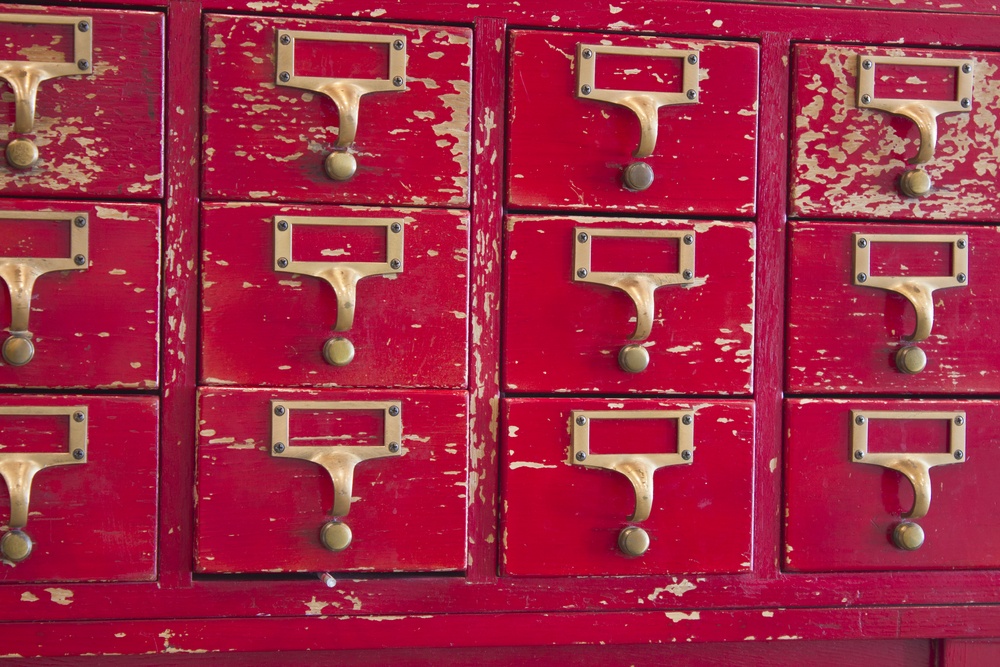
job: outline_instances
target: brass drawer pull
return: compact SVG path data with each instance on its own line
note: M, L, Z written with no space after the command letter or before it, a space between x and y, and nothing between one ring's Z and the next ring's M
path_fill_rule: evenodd
M332 153L327 156L324 164L327 175L333 180L346 181L354 175L357 165L355 157L348 151L356 136L359 119L360 98L369 93L406 91L406 37L398 35L375 35L279 30L277 34L276 55L276 85L297 88L317 92L326 96L337 106L340 122L339 134ZM295 43L299 39L311 41L349 42L388 45L388 79L340 79L324 77L295 75Z
M571 442L570 463L584 467L605 469L623 474L632 484L635 495L635 508L628 521L638 523L648 518L652 510L654 473L660 468L678 465L687 465L693 463L694 443L693 430L694 412L689 410L670 411L666 410L625 410L591 411L574 410L571 419ZM590 450L590 422L595 419L620 420L674 420L677 425L677 452L652 454L592 454ZM649 547L649 537L645 530L638 526L627 526L620 532L618 542L620 550L627 556L641 556Z
M0 540L0 555L4 560L16 563L24 560L30 555L33 548L33 541L24 529L28 521L31 487L36 474L47 467L87 463L87 427L88 411L86 406L56 407L14 407L0 406L0 415L21 416L64 416L69 424L67 452L0 452L0 473L6 484L10 498L10 516L9 529Z
M946 113L970 112L973 101L973 75L974 61L969 59L922 58L875 56L859 54L857 58L858 75L857 84L857 108L880 110L912 120L917 126L920 133L920 147L917 155L909 160L910 164L919 165L929 162L934 156L937 140L937 116ZM878 97L875 90L877 64L904 66L945 67L955 68L957 77L956 96L951 100L927 100ZM929 193L931 188L931 179L924 170L919 168L905 171L900 178L900 189L906 197L921 197Z
M11 336L5 340L0 351L4 360L12 366L21 366L31 361L35 352L32 333L29 327L29 318L33 288L36 280L44 274L56 271L87 270L89 262L89 215L85 213L0 211L0 221L7 220L66 221L69 227L70 241L69 257L51 258L0 257L0 276L7 285L10 296L12 316L9 329Z
M17 14L0 14L0 23L40 24L49 25L74 25L74 61L61 63L55 62L0 60L0 78L6 81L13 90L15 101L15 123L12 131L23 134L32 133L38 87L41 82L58 77L93 73L92 44L94 27L91 17ZM27 169L33 166L38 158L38 148L32 140L23 137L10 140L6 148L6 157L9 166L16 169Z
M875 465L891 469L901 473L910 481L914 491L914 503L910 511L903 515L903 521L894 527L893 540L898 549L915 550L925 542L923 530L914 520L927 516L932 495L932 486L930 480L930 468L937 466L964 463L967 458L966 427L966 415L964 411L946 412L932 412L910 411L905 412L883 411L851 410L851 460L856 463ZM870 453L868 446L868 427L871 419L904 420L947 420L949 424L949 451L945 453Z

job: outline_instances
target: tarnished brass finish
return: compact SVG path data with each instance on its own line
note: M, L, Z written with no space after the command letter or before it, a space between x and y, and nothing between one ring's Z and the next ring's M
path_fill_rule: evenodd
M636 327L629 340L643 341L650 335L655 307L654 292L658 287L669 285L689 285L695 282L694 264L696 231L650 229L604 229L585 227L577 227L575 233L573 281L599 284L622 290L634 301L637 313ZM594 238L678 239L678 272L668 273L595 272L591 270L591 249Z
M63 76L93 74L92 42L94 27L91 17L77 16L63 16L43 14L16 14L0 13L0 23L10 23L52 25L72 25L74 32L74 56L71 62L49 62L0 60L0 79L5 80L13 91L15 103L15 120L13 132L23 134L32 133L38 87L44 81ZM18 169L27 169L34 165L38 158L38 150L33 141L25 138L10 140L6 149L6 156L9 166Z
M576 96L581 99L610 103L626 107L632 111L639 120L641 133L640 143L633 155L637 158L649 157L655 149L658 133L658 109L663 106L695 104L699 103L699 55L698 51L673 50L644 47L622 47L579 43L575 61L577 73ZM681 59L683 68L681 90L673 92L659 92L604 89L599 89L596 84L596 62L600 54Z
M921 372L926 367L927 361L926 353L922 349L917 346L904 346L898 350L895 356L895 362L898 369L902 372L909 374L915 374Z
M0 211L0 224L5 220L34 221L67 221L70 238L69 257L50 258L0 257L0 276L7 285L10 296L12 315L9 330L11 337L6 340L0 350L5 361L12 366L21 366L31 361L35 352L32 333L29 328L29 317L33 288L36 280L44 274L55 271L86 270L89 259L89 226L87 213ZM74 224L74 220L84 220L82 225Z
M331 179L341 181L351 179L356 169L356 159L346 151L355 139L358 127L360 102L362 96L370 93L406 91L406 37L401 35L352 34L308 31L277 30L275 85L297 88L317 92L327 96L337 107L340 123L338 137L334 147L335 151L325 159L325 171ZM388 77L384 79L341 79L325 77L295 75L295 46L297 40L381 44L388 45Z
M344 366L350 363L354 359L355 353L355 349L350 340L340 337L334 337L327 340L323 348L323 356L327 363L336 366Z
M914 307L916 314L916 331L905 340L916 342L924 340L930 336L934 320L933 292L938 289L967 286L970 282L968 240L966 234L938 235L910 234L872 234L854 233L854 264L853 285L881 289L895 292L906 298ZM952 248L951 262L952 276L872 276L871 271L871 247L876 242L911 243L950 243Z
M910 119L917 125L920 135L920 147L917 155L908 161L912 164L925 164L933 158L937 141L937 116L946 113L970 112L973 100L973 77L974 61L969 59L924 58L859 55L857 59L857 104L859 108L880 110ZM876 73L878 64L898 66L945 67L956 69L956 97L951 100L926 100L877 97L875 89ZM900 189L906 197L919 197L931 192L931 179L923 170L912 170L904 173L900 180Z
M642 528L637 526L630 526L625 528L619 533L618 544L620 551L627 556L636 557L643 555L648 549L650 542L649 534Z
M401 405L395 401L293 401L271 400L271 456L279 458L299 459L315 463L323 467L330 476L334 489L334 502L331 515L335 520L325 524L321 531L320 540L325 547L333 551L345 549L350 544L352 534L350 528L338 519L348 515L353 495L354 470L357 465L372 459L405 455L405 449L402 445L402 424ZM378 446L296 446L290 434L291 412L296 411L351 411L377 410L382 412L383 424L383 444Z
M0 541L0 557L13 563L22 561L30 555L33 545L31 538L24 530L28 521L32 481L36 474L48 467L86 463L88 410L86 406L53 407L49 406L32 406L28 407L0 406L0 416L65 416L69 426L67 451L62 453L44 452L0 452L0 475L6 484L10 499L10 513L9 530Z
M636 162L630 164L622 170L622 176L623 185L628 189L634 191L642 191L648 189L651 185L654 179L654 174L652 169L648 164L641 162Z
M648 366L650 358L648 351L641 345L635 344L631 344L622 347L618 356L618 362L621 369L627 372L633 373L637 373L645 370Z
M911 510L903 515L904 522L893 533L894 542L901 548L909 550L918 548L923 542L923 530L913 521L925 516L929 510L932 494L930 468L937 466L964 463L967 457L966 428L966 415L964 411L882 411L850 410L851 436L849 459L853 462L892 469L904 475L910 482L914 491L914 502ZM944 420L949 422L949 449L947 453L914 452L869 452L869 423L874 419L901 420Z

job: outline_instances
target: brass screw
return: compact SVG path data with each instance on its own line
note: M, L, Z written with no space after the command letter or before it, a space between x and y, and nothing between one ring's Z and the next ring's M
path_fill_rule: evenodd
M957 242L957 247L960 249L965 249L967 246L967 241L964 239L959 239Z
M78 29L82 32L88 32L90 28L89 22L85 21L80 21L77 25Z
M577 461L583 461L587 458L587 454L585 452L581 451L576 453L575 457Z
M390 442L388 445L388 450L392 453L396 453L400 450L400 445L396 442Z
M957 274L956 278L959 283L965 283L967 279L967 275L964 273L961 273Z
M687 58L687 62L692 65L697 64L698 60L698 56L695 54L689 54Z
M861 248L866 248L868 245L868 240L864 238L860 238L858 242L858 246Z
M78 460L82 460L84 457L84 451L81 449L75 449L72 454L74 459Z
M681 458L686 461L690 460L692 456L691 452L688 450L683 450L681 453Z
M87 223L86 218L82 216L78 216L74 219L74 223L76 227L81 228L85 227Z
M864 425L866 422L866 418L862 415L858 415L855 419L855 423L858 425Z
M402 77L398 76L397 76L393 78L393 85L397 87L401 87L403 85L403 81Z
M683 237L683 243L686 245L692 245L694 241L694 239L693 235L689 234Z
M697 97L697 93L694 89L690 89L686 91L686 95L689 100L693 100Z
M74 421L79 422L77 423L82 422L85 420L85 416L83 412L79 411L78 411L73 414L73 417Z
M576 424L582 426L586 424L588 419L584 416L578 416L576 419Z
M287 259L282 257L277 260L277 263L280 268L285 268L289 265L287 264L289 263Z
M868 277L866 273L858 273L857 278L858 282L862 282L860 283L866 282Z
M390 262L390 267L395 270L396 270L400 269L401 265L401 264L400 260L396 259L392 259Z
M869 70L872 69L873 65L873 61L869 60L865 60L862 62L862 66L865 70Z
M962 98L960 103L962 107L967 109L971 107L971 100L968 98Z
M856 460L860 460L864 458L864 453L861 451L855 451L854 453L854 457Z
M589 239L588 233L582 232L577 237L579 242L582 243L586 243Z
M90 64L88 60L84 59L80 59L77 64L79 69L82 70L87 70L90 66Z
M584 268L580 268L577 272L577 276L580 278L585 278L588 274L588 270Z
M954 458L957 460L962 460L964 457L964 452L961 450L956 450L954 453Z
M396 222L392 223L390 227L391 231L395 233L399 233L402 229L402 225L400 223Z
M279 74L279 80L282 82L287 82L290 80L290 76L289 72L285 71L284 71L280 73Z
M962 72L967 74L971 73L972 69L972 65L967 63L962 65Z
M388 408L388 411L389 415L394 417L399 415L400 411L399 407L394 405Z
M582 53L584 59L589 59L593 57L593 51L590 49L584 49Z
M398 39L394 41L393 46L395 50L400 51L404 48L404 44L403 40Z
M284 406L279 405L274 408L274 414L278 416L282 416L285 414L286 410Z
M861 102L864 104L869 104L871 101L871 96L868 94L863 94L861 98Z
M290 44L291 40L290 36L286 34L285 34L280 37L280 42L282 45L286 45Z
M693 423L693 419L691 415L683 415L682 419L681 420L684 425L690 425Z
M685 280L689 280L693 278L693 273L691 270L687 269L682 272L682 275Z
M274 452L279 454L285 451L285 447L284 443L279 442L274 444L273 449Z
M958 416L954 418L954 423L959 426L960 426L965 424L965 420L962 416Z
M588 84L584 84L581 88L581 93L584 95L589 95L592 91L592 87Z
M86 258L83 254L79 254L74 257L74 263L78 265L78 266L82 266L87 263L86 262Z
M289 226L287 222L288 221L279 221L277 225L278 230L281 231L287 231L287 230Z

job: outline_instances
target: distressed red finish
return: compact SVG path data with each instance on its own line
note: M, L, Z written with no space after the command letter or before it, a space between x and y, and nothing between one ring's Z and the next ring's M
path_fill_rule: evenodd
M209 15L205 21L203 196L211 198L366 204L464 206L469 202L471 32L455 27L390 25L354 22L323 22ZM348 181L336 182L324 173L324 162L340 132L336 105L320 93L276 85L275 56L278 29L378 36L393 35L405 38L406 71L401 91L371 93L361 98L357 136L348 151L356 155L357 173ZM388 44L382 54L341 44L311 53L306 45L321 43L303 40L296 47L295 74L331 78L386 79Z
M40 151L37 165L27 170L12 170L4 152L0 151L0 190L5 195L152 199L163 195L163 115L164 93L163 72L164 22L162 14L132 11L5 6L0 12L23 15L50 14L91 18L93 39L92 74L57 77L39 84L33 129L22 136L32 139ZM73 26L2 23L4 36L0 41L0 60L41 62L73 61ZM4 96L0 105L0 146L6 148L8 142L23 135L14 133L15 99L8 85L0 84Z
M758 55L756 45L731 42L714 42L584 34L513 31L510 38L510 97L508 118L508 203L512 208L606 210L669 214L748 217L754 213L756 151ZM659 112L659 131L654 153L640 160L652 167L654 179L649 189L634 193L621 184L621 169L636 161L632 156L640 142L640 124L634 112L622 106L586 99L586 95L577 95L577 44L624 46L697 52L699 70L697 103L663 107ZM594 53L596 76L593 95L604 89L684 93L681 72L683 59Z

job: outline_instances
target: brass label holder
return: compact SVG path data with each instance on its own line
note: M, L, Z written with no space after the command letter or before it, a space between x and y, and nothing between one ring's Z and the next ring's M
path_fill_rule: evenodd
M361 218L330 218L291 216L275 216L274 221L274 268L276 272L292 273L316 277L326 281L334 290L337 301L337 317L334 332L344 332L350 330L354 321L356 306L356 285L364 277L380 275L392 275L402 273L404 257L404 222L400 220ZM385 249L387 259L383 262L350 262L296 261L293 256L293 231L296 226L355 227L376 227L385 228L386 242ZM344 337L335 337L328 340L324 346L323 355L329 364L340 366L350 363L355 355L353 345Z
M895 57L858 54L857 59L857 94L856 103L858 108L879 110L908 118L916 124L920 134L920 143L918 154L908 162L915 165L928 163L933 159L937 142L937 116L946 113L970 112L973 102L973 81L974 61L969 59ZM956 94L953 100L927 100L878 97L875 90L876 73L878 64L899 66L938 67L954 68L956 72ZM900 180L900 188L904 195L910 197L922 197L930 192L931 180L923 169L905 171Z
M899 549L914 550L923 544L924 537L923 530L914 520L922 518L928 513L932 495L930 468L937 466L964 463L967 457L966 428L966 413L962 411L885 411L851 410L851 447L850 460L855 463L874 465L894 470L905 476L913 486L914 500L912 508L902 516L903 521L894 528L893 541ZM897 420L945 420L949 422L949 449L947 453L869 453L869 422L874 419Z
M32 332L29 327L30 308L34 284L40 276L53 271L87 270L89 259L89 214L81 212L38 212L0 211L0 220L51 221L68 221L70 237L70 257L47 258L0 257L0 276L6 284L9 292L12 312L9 330L11 337L5 340L1 349L3 358L9 365L20 366L32 361L35 351Z
M335 33L312 31L277 30L275 85L304 89L325 95L337 106L340 127L334 151L327 156L325 163L325 171L332 180L342 181L350 179L356 171L356 159L348 150L355 139L358 127L361 96L372 93L406 91L406 37L401 35L382 35ZM343 42L387 45L389 57L387 79L376 79L336 78L297 75L295 71L295 46L297 40L310 41Z
M0 540L0 555L6 561L16 563L25 560L32 551L33 541L24 529L28 523L31 488L34 477L40 471L50 467L87 463L87 430L88 410L86 406L53 407L45 406L18 407L10 406L0 406L0 415L19 416L62 416L67 418L69 426L67 452L0 452L0 475L5 481L10 496L10 514L9 529Z
M624 475L632 485L635 496L635 508L628 521L638 523L648 518L652 509L654 472L660 468L679 465L688 465L693 462L694 446L693 426L695 413L691 410L610 410L604 411L574 410L571 414L571 440L570 463L579 466L609 470ZM592 420L671 420L676 422L677 444L675 452L632 454L592 454L590 447L590 425ZM637 526L629 526L620 531L618 543L620 550L628 556L638 556L645 552L649 545L649 537L645 530Z
M63 63L53 62L0 60L0 78L7 82L13 91L15 100L15 121L13 132L22 134L31 133L33 128L38 87L44 81L58 77L93 74L92 45L94 28L92 19L87 16L62 16L42 14L16 14L0 13L0 23L36 24L43 25L72 25L74 29L74 52L73 61ZM6 155L9 166L16 169L27 169L33 166L38 158L38 150L33 141L23 138L10 140L6 149Z
M341 551L349 546L352 538L351 529L341 519L349 514L353 493L354 470L358 464L377 458L401 456L407 452L402 445L402 421L400 401L293 401L271 400L271 457L312 461L324 468L329 475L334 487L334 502L331 514L333 520L321 527L320 542L331 551ZM383 423L383 444L378 446L294 446L290 434L291 414L293 410L336 411L381 411Z

